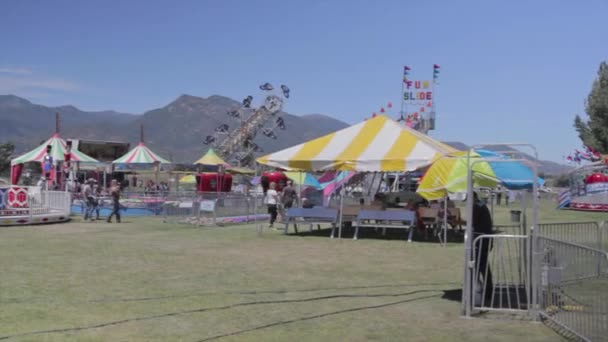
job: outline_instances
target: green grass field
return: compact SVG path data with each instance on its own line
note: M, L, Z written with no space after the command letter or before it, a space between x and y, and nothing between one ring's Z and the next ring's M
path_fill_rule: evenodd
M513 319L464 319L460 317L460 302L452 295L461 288L463 250L462 243L452 243L443 249L435 243L421 242L407 243L402 239L365 238L355 242L351 239L335 240L313 235L283 236L277 231L266 230L260 237L253 226L209 228L164 224L157 218L127 218L123 224L83 223L77 218L66 224L0 229L0 340L13 341L200 341L211 340L234 341L447 341L555 341L561 338L544 325ZM603 220L607 214L590 214L553 210L548 202L541 212L541 221ZM496 223L508 223L508 209L496 210Z

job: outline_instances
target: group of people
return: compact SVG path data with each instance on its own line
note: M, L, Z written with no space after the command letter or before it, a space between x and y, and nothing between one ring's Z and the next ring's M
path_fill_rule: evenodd
M90 220L92 221L100 219L100 210L102 203L102 198L106 195L102 186L98 185L96 180L93 178L89 178L83 186L82 191L83 196L86 202L86 208L84 216L84 220ZM120 208L120 197L121 189L117 180L112 180L109 190L109 195L111 196L113 207L112 205L113 210L106 220L108 223L112 222L112 217L116 216L116 222L121 223ZM96 215L94 219L94 214Z
M268 208L268 212L270 215L270 221L269 228L273 228L280 210L283 214L286 209L292 208L294 204L298 205L298 196L297 191L294 189L292 180L288 180L285 187L283 187L282 191L276 191L277 184L273 182L270 183L268 189L265 194L264 201Z

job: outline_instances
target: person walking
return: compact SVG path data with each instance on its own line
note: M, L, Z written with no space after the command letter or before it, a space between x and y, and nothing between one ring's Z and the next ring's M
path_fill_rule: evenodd
M100 220L100 211L102 204L102 195L103 187L97 184L94 186L95 192L94 191L95 197L95 206L96 220Z
M269 184L269 188L266 193L265 200L268 208L268 212L270 215L270 221L269 228L273 228L274 223L276 220L278 214L278 210L277 205L278 205L279 197L278 192L275 190L276 186L276 182L272 182Z
M298 203L298 199L297 192L294 188L293 185L293 181L289 180L288 180L286 185L283 190L282 197L282 202L285 209L288 209L293 207L294 203L296 204Z
M501 205L501 202L503 190L501 186L502 185L498 185L496 189L496 205L499 206Z
M94 187L96 183L96 180L92 178L89 178L83 189L83 193L86 205L86 208L84 218L85 221L89 219L93 222L93 213L95 209Z
M494 287L492 274L490 266L488 263L488 257L492 247L492 240L483 238L474 246L475 258L477 262L476 269L476 273L479 277L479 281L481 281L483 290L486 298L491 298ZM474 239L482 235L489 235L493 234L493 223L490 211L486 205L478 197L477 193L474 193L473 218L473 239Z
M113 179L111 183L110 193L112 198L113 208L112 212L111 213L108 217L107 222L110 223L112 222L112 216L116 215L116 222L119 223L121 222L120 211L119 213L120 207L120 202L119 204L120 196L120 187L117 181L118 180Z

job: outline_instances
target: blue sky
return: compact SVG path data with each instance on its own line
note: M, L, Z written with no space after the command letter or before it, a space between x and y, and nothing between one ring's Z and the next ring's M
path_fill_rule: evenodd
M410 65L413 78L430 78L433 62L441 65L440 84L436 92L437 128L431 135L443 140L456 140L468 143L497 142L528 142L537 145L542 159L561 161L563 154L581 145L571 125L575 113L584 113L584 102L601 61L608 59L607 2L603 1L306 1L51 1L13 1L0 3L0 94L12 93L46 105L72 104L85 110L113 109L118 111L140 113L166 104L183 93L206 97L216 93L239 99L249 94L258 95L257 86L265 81L288 84L293 92L285 110L294 114L324 113L351 123L359 122L391 100L397 108L400 100L402 66Z

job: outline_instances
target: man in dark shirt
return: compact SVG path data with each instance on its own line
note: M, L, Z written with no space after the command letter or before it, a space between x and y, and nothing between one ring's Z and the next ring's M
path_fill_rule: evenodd
M283 190L282 195L282 200L283 208L286 209L292 208L295 201L297 204L297 193L293 186L293 182L290 180L288 180L286 185Z
M112 180L111 185L111 189L110 189L113 205L113 210L107 219L107 222L110 223L112 219L112 216L116 215L116 222L119 223L121 222L121 219L119 211L120 209L119 198L120 200L120 192L121 190L119 185L118 184L117 180Z
M490 239L481 239L475 246L475 259L477 262L476 271L482 284L485 284L485 293L486 297L492 297L493 283L492 274L488 262L488 256L492 246ZM488 208L478 197L477 193L474 193L473 218L473 239L483 235L493 234L493 224L491 215Z

